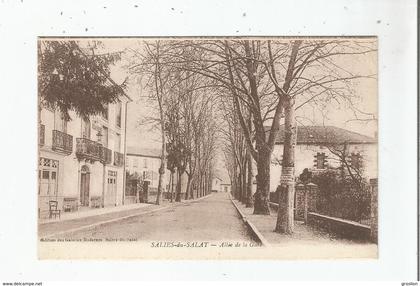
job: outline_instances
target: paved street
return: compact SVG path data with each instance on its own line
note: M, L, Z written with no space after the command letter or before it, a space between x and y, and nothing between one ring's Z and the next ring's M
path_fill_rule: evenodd
M114 239L124 238L127 239L136 239L144 241L188 241L195 240L218 241L250 241L251 239L248 234L245 226L239 217L237 212L230 201L227 193L215 193L207 198L198 201L188 202L171 207L160 211L118 221L94 228L58 236L61 238L91 238Z

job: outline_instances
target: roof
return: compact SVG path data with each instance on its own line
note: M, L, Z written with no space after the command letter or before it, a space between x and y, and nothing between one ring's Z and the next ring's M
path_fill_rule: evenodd
M377 139L351 131L341 128L333 126L297 126L297 144L321 144L325 143L332 144L342 144L346 142L350 144L368 144L377 143ZM275 141L276 144L283 144L285 135L284 129L284 125L281 125ZM266 133L272 128L266 125Z
M161 151L160 149L146 148L142 148L135 146L127 146L127 155L138 156L143 157L160 158L161 156Z

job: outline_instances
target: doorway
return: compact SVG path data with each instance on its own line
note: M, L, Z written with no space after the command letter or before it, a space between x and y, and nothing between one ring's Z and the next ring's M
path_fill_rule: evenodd
M81 177L80 194L80 198L81 206L89 206L89 195L90 177L90 173L89 169L85 164L81 169Z
M117 173L118 172L109 170L108 172L107 185L107 189L105 197L105 206L115 206L116 204L117 198Z

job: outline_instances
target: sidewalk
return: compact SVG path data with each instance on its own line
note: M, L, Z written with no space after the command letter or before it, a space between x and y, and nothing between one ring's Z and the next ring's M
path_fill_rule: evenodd
M163 199L160 205L150 204L133 204L115 207L104 208L100 209L95 209L72 213L64 216L63 215L61 220L40 220L38 223L38 238L47 238L55 236L59 234L68 233L84 229L92 228L97 226L122 220L128 218L161 210L180 205L187 204L209 197L211 195L208 195L197 199L182 201L183 202L172 203Z
M133 204L123 205L114 207L96 208L90 208L85 210L81 210L73 212L62 212L60 219L56 218L48 219L39 219L38 222L39 225L44 224L53 223L82 218L105 214L118 212L128 210L143 208L150 206L152 204L140 203L135 203Z
M142 203L113 207L89 210L67 214L62 216L60 220L39 220L38 225L38 237L46 237L63 232L70 231L112 220L121 219L125 217L139 215L151 211L169 207L170 203L166 201L162 201L161 205L148 204Z
M327 233L306 226L303 222L295 221L294 233L290 235L276 233L274 230L277 219L277 211L271 210L271 215L253 215L253 208L246 208L245 205L237 200L234 200L236 204L247 220L252 223L267 242L273 247L281 248L285 257L296 258L376 258L378 249L376 244L365 242L359 242L346 239L335 238Z

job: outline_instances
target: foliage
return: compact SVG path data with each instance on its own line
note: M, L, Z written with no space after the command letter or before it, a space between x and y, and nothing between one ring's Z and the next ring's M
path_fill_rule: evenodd
M365 179L360 182L356 182L349 176L344 176L337 170L329 169L319 173L312 173L312 182L318 186L317 207L317 211L323 214L331 216L355 221L359 221L370 216L370 197L369 186ZM361 184L362 189L358 188Z
M97 55L93 54L100 42L94 42L90 43L91 53L84 52L77 41L51 41L43 40L39 42L38 53L39 62L38 73L38 86L41 103L52 109L58 109L66 120L71 120L69 113L72 109L79 116L87 118L91 115L99 114L105 112L106 104L115 102L122 93L125 86L125 82L120 86L115 84L110 78L110 65L116 62L120 58L118 53Z
M126 174L126 195L129 196L135 196L137 192L138 191L142 192L143 180L143 176L136 172L132 173L130 173L127 169Z

